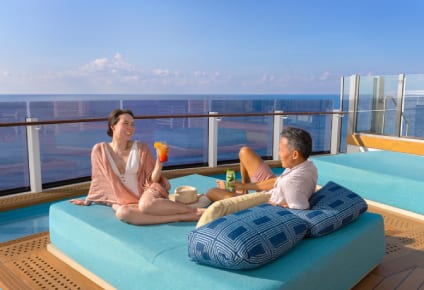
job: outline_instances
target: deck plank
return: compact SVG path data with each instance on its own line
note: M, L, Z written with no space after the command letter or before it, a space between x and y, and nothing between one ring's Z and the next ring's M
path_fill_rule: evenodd
M17 240L4 243L0 243L0 251L3 255L0 264L0 287L3 289L89 289L97 290L102 288L82 275L47 251L47 245L50 241L48 232L34 235L18 239Z
M424 287L423 276L424 278L424 268L420 268L416 267L410 274L397 289L400 290L420 289L420 287Z
M10 289L11 290L16 289L27 290L31 290L34 288L32 288L23 281L20 278L14 271L12 271L6 267L1 262L0 267L0 289L6 290Z
M396 289L399 287L411 272L412 270L410 269L402 272L399 272L393 275L386 278L374 288L373 289L377 290L381 290Z
M411 268L412 267L417 267L423 265L424 255L422 251L415 250L397 258L392 260L386 261L383 260L375 270L377 274L383 276L387 277L394 274Z
M373 272L369 274L354 287L353 290L365 290L374 289L377 285L381 283L381 281L385 278L382 276L378 275Z

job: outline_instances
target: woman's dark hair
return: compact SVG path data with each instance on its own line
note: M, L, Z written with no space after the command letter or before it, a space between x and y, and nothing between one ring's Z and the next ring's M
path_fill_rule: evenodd
M312 151L312 139L310 134L306 131L302 129L293 127L287 127L282 130L280 137L284 137L288 140L288 145L294 150L295 150L299 151L302 156L306 159L308 159Z
M132 116L134 119L134 116L131 110L127 110L118 109L114 110L109 114L108 121L108 126L107 135L111 137L113 137L113 131L111 127L119 122L119 119L120 115L124 114L128 114Z

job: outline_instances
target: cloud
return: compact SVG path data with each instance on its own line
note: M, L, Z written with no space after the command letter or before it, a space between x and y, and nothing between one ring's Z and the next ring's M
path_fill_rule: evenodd
M261 79L260 82L265 83L273 82L277 79L276 78L273 74L263 74Z
M159 93L163 92L170 93L194 92L199 91L215 90L214 86L217 88L231 79L230 75L223 74L217 71L212 72L196 70L192 72L187 72L165 68L153 68L149 69L136 67L126 60L124 56L117 52L112 58L103 57L94 59L76 69L56 75L61 79L72 78L75 83L79 83L81 87L85 87L90 91L99 91L99 89L108 92L118 92L141 93L146 91Z
M266 72L259 74L255 72L245 72L234 74L218 71L212 71L197 69L190 71L177 70L165 67L147 68L134 65L121 54L117 53L110 57L100 57L94 58L86 63L69 70L61 71L54 71L27 73L0 71L0 94L15 93L41 94L58 93L127 93L132 94L155 93L177 94L186 93L279 93L314 93L338 91L339 82L334 78L335 74L327 71L317 74L284 74Z
M318 78L319 80L324 81L328 80L331 76L331 73L329 72L325 72L321 74Z
M154 69L153 68L152 73L154 76L165 77L170 75L170 70L166 69L162 69L156 68L158 69Z
M232 76L228 74L224 74L216 71L212 72L202 71L197 70L193 72L192 77L192 84L194 85L196 84L205 86L218 85L224 85L228 83L232 80Z
M137 71L135 67L131 64L126 61L121 54L117 53L112 59L104 58L98 58L86 64L81 66L78 70L79 72L84 74L95 73L111 73L113 74L125 72L132 72Z
M243 79L241 83L245 91L250 92L257 92L281 94L290 93L309 93L313 94L320 93L337 92L339 83L335 78L335 74L327 71L317 74L300 74L289 73L283 74L265 72L255 77Z
M1 74L2 77L7 78L11 76L11 73L7 71L3 71Z

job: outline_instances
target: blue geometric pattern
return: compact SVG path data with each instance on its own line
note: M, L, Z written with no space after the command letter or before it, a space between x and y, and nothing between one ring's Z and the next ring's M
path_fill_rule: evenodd
M191 259L199 263L226 269L252 269L273 261L295 246L299 241L303 239L307 231L307 223L284 208L267 204L264 204L237 212L220 218L190 232L188 238L188 254Z
M296 210L290 209L290 211L306 221L309 225L309 230L306 236L309 237L319 237L330 233L348 224L358 218L363 213L367 211L367 204L364 199L357 194L348 189L330 181L313 195L310 200L311 210Z

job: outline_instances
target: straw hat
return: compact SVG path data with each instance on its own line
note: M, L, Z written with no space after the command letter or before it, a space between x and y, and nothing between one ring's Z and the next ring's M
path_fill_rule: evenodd
M191 186L180 186L175 189L174 194L169 196L169 199L174 201L177 202L182 203L188 206L196 208L204 207L208 206L211 202L205 195L199 195L197 194L197 190L195 187Z

